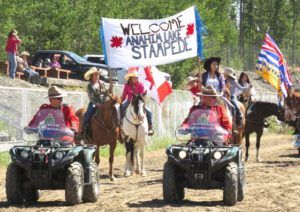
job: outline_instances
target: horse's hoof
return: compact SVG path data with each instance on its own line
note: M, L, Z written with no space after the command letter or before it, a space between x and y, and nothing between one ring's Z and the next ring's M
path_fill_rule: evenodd
M111 176L110 178L110 182L111 181L115 182L116 180L117 179L113 176Z
M136 174L139 175L141 173L140 170L136 170Z
M146 172L142 172L141 175L142 177L146 177L147 176Z
M124 177L129 177L133 174L130 172L125 172L124 175Z
M246 155L245 160L246 163L249 159Z
M262 162L262 159L261 158L257 158L257 162Z

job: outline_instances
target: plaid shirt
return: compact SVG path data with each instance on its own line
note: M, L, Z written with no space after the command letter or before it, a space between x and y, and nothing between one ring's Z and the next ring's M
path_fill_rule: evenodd
M99 103L103 103L107 100L108 94L112 92L112 87L107 88L107 86L103 81L99 80L98 83L93 84L90 81L87 87L87 91L90 101L94 104Z

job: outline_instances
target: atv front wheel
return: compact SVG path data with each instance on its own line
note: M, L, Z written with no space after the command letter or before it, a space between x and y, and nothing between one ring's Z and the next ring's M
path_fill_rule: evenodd
M8 167L6 175L6 190L7 200L9 203L10 204L18 204L22 203L23 199L23 194L21 184L21 178L23 174L22 172L23 172L22 168L13 163L10 163L10 165Z
M176 168L174 165L167 161L164 166L163 175L163 197L166 202L175 203L180 201L184 199L185 194L184 189L184 187L179 184L178 181L176 174Z
M65 195L66 201L69 205L73 205L78 204L82 201L83 190L84 186L84 174L82 165L78 162L75 162L71 163L67 170L66 176L65 187Z
M84 186L83 195L82 200L83 198L83 202L93 202L93 203L97 201L100 192L99 189L99 179L98 168L95 162L92 162L91 166L91 170L92 182L91 184L87 185Z
M226 205L231 206L235 205L237 203L238 189L238 170L237 165L235 162L231 162L225 169L224 187L223 194L223 200Z
M28 202L33 203L37 202L40 196L39 191L33 187L31 185L28 189L27 187L26 190L24 192L25 201Z
M239 201L243 201L244 197L244 193L245 179L245 173L244 164L245 163L241 162L239 167L239 171L238 174L239 172L238 185L238 195L237 200Z

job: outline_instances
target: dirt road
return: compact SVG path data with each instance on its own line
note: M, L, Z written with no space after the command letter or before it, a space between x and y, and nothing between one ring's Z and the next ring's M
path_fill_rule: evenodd
M262 140L261 151L261 157L263 161L259 163L255 161L255 144L252 140L250 155L250 161L246 163L246 196L244 201L239 203L233 207L225 207L222 201L222 190L186 190L186 197L181 205L168 205L163 202L162 197L162 168L166 158L163 150L146 154L146 166L148 173L148 177L142 177L135 175L129 178L123 178L124 157L120 157L116 158L115 171L117 182L110 182L107 176L108 170L108 164L107 159L102 159L101 170L101 196L97 203L82 204L71 207L64 204L64 191L43 191L39 203L35 205L25 205L18 207L9 207L6 202L5 189L5 170L1 170L0 179L0 211L98 211L102 210L109 211L147 210L158 211L219 211L223 210L244 211L260 211L264 210L273 211L299 211L300 197L300 157L297 156L297 152L292 145L293 136L273 135L265 135Z

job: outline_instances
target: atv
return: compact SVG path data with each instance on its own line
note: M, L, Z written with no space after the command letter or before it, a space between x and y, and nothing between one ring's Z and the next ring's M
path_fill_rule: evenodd
M242 159L242 151L241 147L230 145L222 145L224 140L229 138L229 133L218 124L216 114L212 111L208 109L198 109L190 112L186 125L177 128L175 135L178 140L188 142L182 144L169 146L166 151L168 159L164 165L163 176L163 197L165 201L169 203L176 203L182 201L185 196L184 188L195 189L223 189L223 200L226 205L231 206L244 199L244 187L245 183L244 166Z
M10 204L20 204L24 202L37 202L39 198L39 190L48 190L65 189L65 197L67 204L72 205L78 204L81 202L96 202L99 195L99 178L97 165L93 160L93 156L97 147L84 145L75 146L73 142L75 133L65 126L63 115L60 110L52 109L41 109L38 113L34 122L28 127L24 128L23 133L23 139L29 142L34 141L35 145L23 146L15 146L10 149L11 161L6 174L6 191L7 199Z

